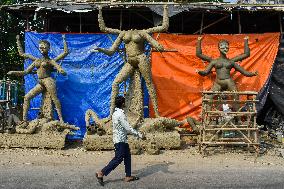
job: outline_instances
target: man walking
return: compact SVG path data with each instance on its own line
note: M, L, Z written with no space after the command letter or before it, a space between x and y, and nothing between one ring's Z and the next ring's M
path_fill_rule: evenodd
M103 176L106 176L113 170L123 161L124 161L125 168L125 172L126 176L125 175L124 181L127 182L138 180L140 178L133 176L131 176L131 157L129 145L127 141L127 134L128 132L139 138L144 139L146 138L139 132L133 129L128 122L125 114L123 109L125 106L125 98L122 96L117 96L115 100L115 105L116 107L114 112L112 116L113 134L113 139L115 150L115 157L100 171L96 173L96 176L100 185L104 186Z

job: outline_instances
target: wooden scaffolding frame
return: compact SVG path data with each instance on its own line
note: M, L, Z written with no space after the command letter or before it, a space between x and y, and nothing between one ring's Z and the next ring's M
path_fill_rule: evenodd
M258 92L249 91L245 91L241 92L233 91L218 92L208 91L202 91L202 124L200 128L199 147L200 152L204 157L206 148L210 146L237 145L245 146L250 147L252 146L255 150L256 158L259 153L259 130L256 123L256 102L259 102L256 98ZM224 109L224 105L228 109Z

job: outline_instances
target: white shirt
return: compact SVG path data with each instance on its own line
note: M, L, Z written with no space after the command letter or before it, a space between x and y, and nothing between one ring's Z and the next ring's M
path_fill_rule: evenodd
M114 144L121 142L127 143L127 134L128 132L135 135L137 137L142 138L142 134L132 128L128 122L125 113L124 115L124 110L123 110L119 108L115 108L115 110L112 116L113 134L113 140Z

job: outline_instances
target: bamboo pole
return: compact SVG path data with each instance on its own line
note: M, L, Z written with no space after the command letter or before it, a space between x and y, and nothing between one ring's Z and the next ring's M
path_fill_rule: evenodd
M219 138L218 141L244 141L244 138L237 138L233 137L235 138Z
M211 145L215 146L222 145L244 145L253 146L255 150L257 156L259 153L259 142L258 129L256 123L256 112L257 114L256 106L256 102L259 102L256 98L257 92L247 91L238 92L236 91L217 92L211 91L203 91L202 94L202 127L202 131L200 135L203 139L198 145L206 147ZM216 118L224 116L224 112L218 110L212 109L209 111L204 107L210 102L212 102L212 107L217 104L222 103L222 102L227 104L228 100L211 100L206 98L207 94L215 95L219 94L226 95L232 95L236 94L243 95L246 99L242 101L243 103L248 102L252 103L253 105L252 109L246 110L252 112L241 112L241 108L234 112L228 112L227 115L231 115L232 117L224 123L218 124ZM217 135L224 131L234 131L240 134L242 136L237 136L230 138L224 138ZM240 125L234 123L233 120L240 116L244 116L248 119ZM229 100L231 102L236 102L233 100ZM213 121L212 124L209 120ZM202 149L201 147L201 152L203 152ZM251 136L252 132L254 134Z
M248 143L244 142L203 142L203 144L212 145L247 145ZM250 145L259 145L259 143L249 143Z
M259 100L239 100L241 99L237 100L218 100L204 99L205 102L209 102L216 103L220 104L220 103L235 102L244 102L242 103L247 102L259 102Z
M238 31L240 35L242 32L241 24L240 15L240 11L238 11L237 15L238 13Z
M284 38L282 36L283 33L282 22L281 12L279 12L278 15L279 20L280 34L281 34L280 39Z
M184 17L182 13L181 18L181 23L182 21L181 28L181 32L184 33Z
M259 129L257 128L214 128L210 129L204 129L207 131L220 131L218 130L223 131L239 131L237 130L242 131L255 131Z
M207 127L209 129L213 129L217 128L215 129L220 128L220 123L219 125L217 124L210 124L212 125L208 124ZM251 124L244 124L242 125L238 125L239 128L248 128L249 125L253 125ZM252 128L251 126L250 128Z
M202 12L201 23L200 27L200 31L199 34L201 35L203 32L204 16L204 12Z
M223 17L208 25L203 28L203 30L208 28L220 22L229 17L229 15L227 15ZM192 34L195 34L200 33L200 29L198 30L197 31Z
M79 13L79 17L80 21L79 30L81 34L82 32L82 22L81 13Z
M228 112L225 114L232 115L252 115L258 113L255 111L253 112ZM223 116L224 112L222 111L206 111L207 113L212 114L220 114L220 116Z
M202 91L202 93L207 94L217 94L215 95L220 94L233 94L231 95L236 94L251 95L257 95L258 93L254 91Z
M122 29L122 16L123 14L121 9L120 12L120 27L119 25L120 29L121 31Z
M29 16L27 16L26 19L26 31L30 31L29 20Z
M255 133L255 142L258 142L259 144L259 131L257 127L256 120L256 116L254 116L253 121L253 128L257 128L257 131ZM253 110L256 111L256 105L254 102L253 106ZM252 98L254 99L257 97L255 96Z

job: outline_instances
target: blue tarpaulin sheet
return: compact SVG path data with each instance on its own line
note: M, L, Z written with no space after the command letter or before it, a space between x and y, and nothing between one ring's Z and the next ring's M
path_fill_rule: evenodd
M109 115L109 109L112 83L118 73L124 64L123 58L123 54L118 52L111 56L108 56L102 53L91 53L91 50L96 46L109 49L117 37L117 35L103 34L66 34L66 39L69 51L69 54L62 60L58 62L67 73L67 77L55 72L52 77L56 80L57 91L57 95L61 103L63 118L65 122L79 126L80 130L74 133L76 134L68 138L71 139L81 139L85 133L85 121L84 119L86 110L91 109L95 111L101 119ZM45 33L25 32L25 52L31 54L36 57L40 58L41 55L38 49L38 44L40 40L46 40L50 42L51 46L49 54L50 58L54 58L63 52L63 44L62 35L58 33ZM41 104L41 95L39 95L31 101L31 106L28 117L30 120L36 118ZM37 78L36 74L30 74L25 76L25 91L26 93L32 89L37 83ZM25 69L32 63L31 60L25 60ZM148 97L146 94L144 102L148 103ZM122 83L120 89L122 92L124 87ZM121 44L120 46L121 50L125 44Z

